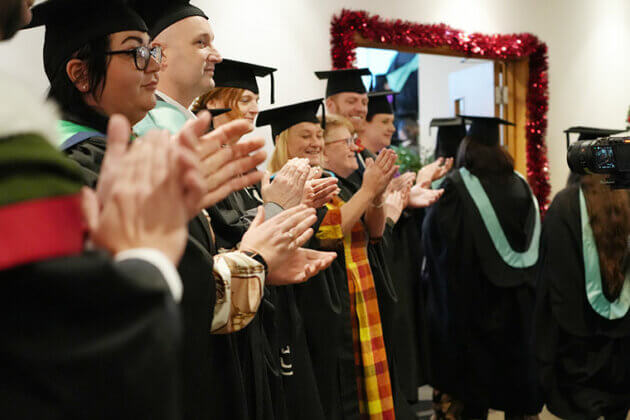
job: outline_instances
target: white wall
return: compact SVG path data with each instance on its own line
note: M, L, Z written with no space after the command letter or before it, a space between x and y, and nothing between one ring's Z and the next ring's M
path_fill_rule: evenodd
M436 128L430 129L430 121L434 118L454 117L454 99L465 97L465 108L462 113L468 113L472 115L489 115L484 104L490 100L490 112L494 113L493 96L494 89L493 84L494 75L491 61L485 62L481 60L469 60L463 61L462 58L436 55L420 54L419 61L419 78L420 145L422 153L427 152L433 153L435 146L437 132Z
M468 115L489 116L494 116L495 111L494 84L494 64L492 61L482 62L471 67L454 72L449 75L449 94L451 106L451 114L454 114L454 103L456 99L463 98L463 107L460 114Z
M555 192L564 184L568 171L565 161L565 149L562 130L573 124L588 124L613 127L622 126L630 101L630 0L442 0L394 0L386 2L379 0L238 0L231 2L220 2L212 0L192 0L196 4L205 9L211 18L217 35L217 44L227 56L279 67L277 97L280 103L321 96L324 89L324 82L315 79L311 71L330 68L330 18L344 8L363 10L389 18L401 18L423 23L443 23L472 32L499 33L532 32L548 44L550 57L550 103L548 140L552 182ZM43 90L45 85L41 62L42 30L32 30L18 36L11 44L0 46L0 69L30 82L34 89Z

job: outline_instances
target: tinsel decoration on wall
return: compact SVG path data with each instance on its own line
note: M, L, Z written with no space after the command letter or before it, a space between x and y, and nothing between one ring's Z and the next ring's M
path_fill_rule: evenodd
M332 57L334 69L340 69L353 67L357 45L354 37L356 32L366 40L402 47L431 48L447 48L472 57L504 60L529 58L529 77L527 99L526 147L527 175L531 187L540 204L543 215L548 206L550 193L549 172L545 139L549 98L548 93L548 65L547 46L535 36L527 33L507 35L471 33L454 29L444 24L418 24L400 20L386 20L377 15L371 15L363 11L344 10L339 15L333 17L331 31Z

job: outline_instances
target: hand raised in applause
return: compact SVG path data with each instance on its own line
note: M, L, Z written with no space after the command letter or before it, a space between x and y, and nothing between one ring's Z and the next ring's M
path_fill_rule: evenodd
M453 165L453 158L449 158L445 159L441 157L437 159L433 162L423 167L419 170L417 175L416 184L423 188L430 188L432 182L445 176L449 172Z
M257 138L241 140L242 136L253 130L253 126L246 119L233 121L221 126L209 133L201 136L197 148L197 155L201 162L201 172L204 180L205 194L198 204L197 211L210 207L223 199L233 192L254 184L262 179L263 173L255 169L260 164L266 159L266 151L260 150L266 142L263 138ZM209 122L209 114L204 111L198 116Z
M436 202L442 195L444 191L443 189L434 190L420 187L420 185L416 184L411 189L409 194L408 207L413 208L424 208L429 206Z
M242 240L239 249L245 251L254 252L262 256L267 264L270 273L266 284L279 285L303 282L311 275L312 271L319 264L312 264L305 258L310 254L312 259L315 254L302 252L299 248L312 237L314 231L311 227L316 221L315 211L303 205L298 205L277 215L264 222L264 210L260 207L257 215ZM324 265L333 256L325 252L314 258Z
M276 174L274 178L270 183L270 174L265 172L261 185L261 195L265 203L269 202L273 202L279 205L285 209L291 208L300 204L306 182L310 172L310 168L308 159L295 158L288 161Z
M385 217L391 219L396 224L400 218L400 217L405 206L405 199L403 196L403 192L399 191L394 191L387 194L384 203L384 209Z
M321 178L322 174L322 169L318 167L312 167L304 189L304 193L302 199L302 204L315 209L322 207L333 199L340 191L337 178L331 177L327 177Z
M128 249L141 248L154 248L165 254L176 265L183 253L187 237L188 208L185 203L187 194L199 198L202 193L199 170L192 162L178 154L179 148L173 145L166 131L152 131L136 141L127 151L130 128L126 118L114 115L110 120L108 135L108 151L110 162L116 162L103 169L107 184L106 188L97 188L100 194L87 188L83 190L82 206L91 241L98 247L106 249L114 254ZM106 201L99 201L102 196Z
M364 188L371 193L375 197L383 193L398 168L395 164L397 157L396 153L392 150L385 148L374 161L369 157L366 161L366 167L363 176L362 188Z

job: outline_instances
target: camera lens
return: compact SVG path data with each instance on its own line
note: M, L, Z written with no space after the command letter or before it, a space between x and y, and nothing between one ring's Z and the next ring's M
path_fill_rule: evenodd
M586 141L581 141L571 144L569 147L567 155L567 161L571 171L577 174L584 175L592 172L590 167L590 163L594 162L593 149L592 145L593 141L590 140Z

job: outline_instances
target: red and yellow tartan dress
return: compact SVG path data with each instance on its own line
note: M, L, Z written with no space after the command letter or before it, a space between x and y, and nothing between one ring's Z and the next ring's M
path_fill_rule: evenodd
M346 203L337 197L327 205L328 211L318 230L317 237L322 241L343 240L344 252L348 282L357 385L361 419L395 419L395 414L390 377L375 285L368 258L369 237L362 221L356 223L350 234L344 236L341 229L341 207Z

